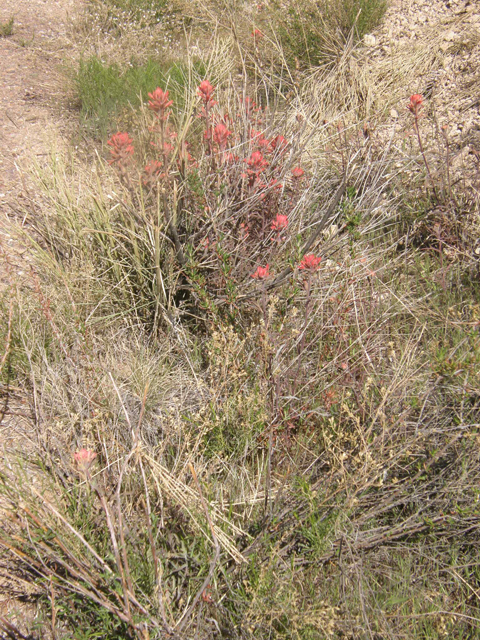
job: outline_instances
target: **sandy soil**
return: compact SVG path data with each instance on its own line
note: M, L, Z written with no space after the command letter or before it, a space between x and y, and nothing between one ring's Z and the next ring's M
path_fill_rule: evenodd
M60 144L68 121L62 112L65 102L62 85L61 66L69 56L70 42L68 35L74 16L81 6L81 0L3 0L0 4L0 24L5 24L10 18L14 18L13 35L0 38L0 133L0 242L9 255L17 270L23 267L22 263L26 257L23 251L11 236L8 229L9 219L23 215L22 209L35 198L25 172L32 160L46 158L55 139ZM0 278L5 283L6 276L4 271Z

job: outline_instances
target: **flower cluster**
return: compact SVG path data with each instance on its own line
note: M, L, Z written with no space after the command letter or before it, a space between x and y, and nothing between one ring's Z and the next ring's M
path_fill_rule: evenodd
M148 94L150 99L148 105L149 109L155 112L160 119L165 120L168 118L169 114L168 108L173 104L173 100L169 100L169 91L163 91L159 86L153 92Z
M414 94L410 97L410 101L407 105L407 109L413 114L414 114L417 118L419 114L422 106L423 100L423 96L419 94Z
M268 133L263 110L248 96L242 99L241 112L237 115L242 125L242 133L235 134L233 118L217 106L214 86L206 78L198 85L199 115L203 125L203 149L210 176L215 176L215 182L228 192L229 202L226 225L232 224L227 235L220 230L221 240L214 234L201 245L201 251L222 251L222 261L227 260L224 256L238 256L230 260L245 260L250 263L260 244L267 251L263 259L270 262L277 248L287 237L286 231L289 226L288 212L294 209L306 173L301 166L291 167L290 179L282 180L288 168L286 152L290 146L288 140L280 134ZM168 90L158 87L149 94L148 108L156 118L150 130L156 136L150 143L155 155L148 158L140 179L142 185L148 189L144 198L152 198L154 189L161 183L170 186L177 183L179 176L188 185L188 178L192 177L192 183L203 179L198 171L199 163L190 154L185 136L180 137L168 121L172 104ZM132 190L134 184L125 168L134 153L133 141L127 133L115 133L109 141L111 164L115 163L123 182ZM201 189L190 191L187 186L181 200L181 207L201 207L207 216L211 213L210 205ZM312 255L305 256L297 268L313 273L318 270L321 258ZM269 263L257 267L251 278L264 281L271 276ZM167 207L169 203L167 195L163 206ZM239 219L232 223L237 211ZM255 32L255 37L260 38L262 34ZM238 245L238 252L233 251Z
M292 170L292 174L293 178L297 179L297 180L302 178L304 175L304 171L301 167L297 167Z
M260 173L264 171L269 165L268 161L264 158L263 154L259 151L254 151L249 158L244 160L248 166L247 173L250 179L249 183L251 187L258 178Z
M304 256L298 267L301 270L306 270L312 272L318 271L320 263L322 259L321 257L317 257L313 254L309 254Z
M106 143L111 147L110 152L111 158L109 164L117 163L121 167L127 165L134 153L133 140L129 137L128 133L122 133L118 132L111 137Z
M270 141L264 136L263 132L251 129L250 136L252 143L257 145L261 148L266 150L270 150Z
M220 151L224 151L226 149L228 138L232 133L226 126L225 124L220 122L215 127L213 133L213 141L217 144Z
M163 164L160 162L155 160L148 164L144 168L143 183L145 186L149 186L153 184L162 175Z
M253 278L259 280L263 280L267 278L271 275L269 269L269 264L268 265L267 263L265 267L259 266L255 272L250 276Z
M198 88L198 94L202 101L206 107L213 107L216 103L213 99L214 88L208 80L203 80L200 84Z
M74 459L78 466L80 471L87 473L95 460L97 456L96 452L82 448L78 451L74 453Z
M277 214L276 218L274 220L271 225L271 229L274 231L281 231L287 228L288 224L288 217L285 215Z

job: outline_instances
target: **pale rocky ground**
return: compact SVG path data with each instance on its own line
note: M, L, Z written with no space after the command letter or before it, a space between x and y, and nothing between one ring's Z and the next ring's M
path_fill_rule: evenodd
M74 17L82 7L82 0L3 0L0 4L0 20L2 24L14 17L14 35L0 39L0 186L0 248L8 257L10 273L6 267L7 260L1 259L0 282L4 291L13 276L25 276L29 268L29 255L14 237L10 227L12 221L23 221L27 226L40 200L26 170L32 161L46 162L53 148L67 147L69 142L69 119L62 65L77 54L70 35ZM393 0L383 25L378 31L366 37L365 42L373 59L391 56L391 49L412 41L424 39L430 34L439 35L438 64L424 77L412 78L412 84L406 91L422 93L434 102L440 125L447 124L452 144L453 166L460 178L467 175L472 191L478 195L479 185L478 167L480 159L480 2L471 0ZM28 412L28 403L17 397L12 414L6 414L0 428L0 438L4 446L21 427L21 417ZM12 611L12 600L2 595L0 581L0 617ZM17 624L28 614L32 618L36 612L22 608L15 620ZM17 584L18 594L26 592L25 585ZM0 388L0 401L4 403L3 394Z
M393 49L430 40L435 50L435 61L428 73L412 78L406 94L419 93L426 97L425 107L435 111L436 119L440 127L446 126L452 153L453 180L465 180L468 188L478 198L480 191L479 173L480 157L480 0L397 0L388 10L381 28L374 34L366 36L365 44L370 47L372 59L389 57Z

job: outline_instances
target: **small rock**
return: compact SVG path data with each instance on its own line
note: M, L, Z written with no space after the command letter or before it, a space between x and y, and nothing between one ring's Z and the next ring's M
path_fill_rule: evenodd
M390 116L395 119L397 119L399 115L397 110L393 108L392 108L390 112Z
M376 45L376 38L374 35L370 34L366 34L364 37L364 44L367 46L372 47Z
M455 40L457 38L457 34L453 31L451 30L445 34L443 39L447 42L451 42Z

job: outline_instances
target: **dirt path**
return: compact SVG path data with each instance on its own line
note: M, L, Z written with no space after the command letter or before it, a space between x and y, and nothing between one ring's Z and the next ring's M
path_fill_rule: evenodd
M14 277L19 281L28 270L29 256L11 232L12 220L23 220L25 209L37 208L39 201L26 171L32 160L47 159L54 141L58 148L67 140L68 118L61 65L72 53L69 35L74 16L81 8L81 0L3 0L0 4L0 25L4 25L13 17L13 35L0 38L0 249L6 253L0 257L0 294ZM33 601L29 603L27 597L21 605L13 598L16 593L23 596L36 592L32 585L14 583L0 571L0 614L25 631L36 619L37 611ZM8 407L2 402L3 419L0 428L0 443L5 447L21 433L28 438L31 427L28 418L28 401L11 388L8 395ZM7 262L13 270L14 275L6 267ZM3 344L0 351L3 355Z
M0 131L0 241L17 269L21 270L26 257L9 232L9 220L21 215L26 200L32 195L23 171L33 159L40 159L47 156L53 140L61 140L66 124L60 108L65 105L60 65L68 56L70 46L68 36L73 17L81 6L81 0L3 0L0 4L0 25L6 24L13 17L13 34L7 37L0 37ZM5 272L0 279L5 284Z

